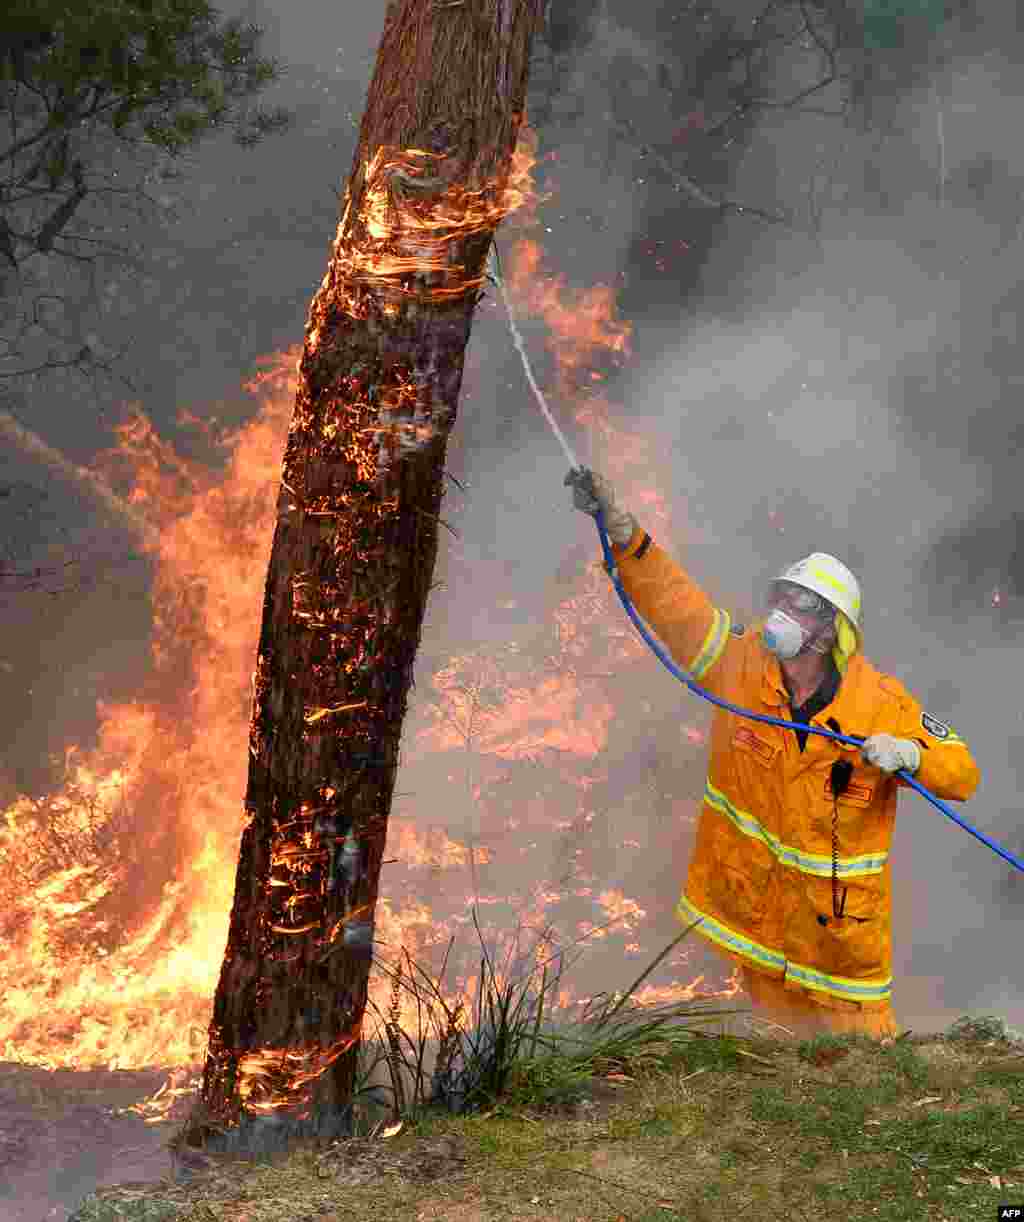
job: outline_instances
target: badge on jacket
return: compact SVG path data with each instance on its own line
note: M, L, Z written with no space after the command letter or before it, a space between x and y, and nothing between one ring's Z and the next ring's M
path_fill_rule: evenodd
M738 637L742 637L745 632L745 626L737 623L733 623L730 629L731 635Z
M943 740L947 739L951 732L951 727L935 718L926 712L922 712L921 719L921 724L923 729L932 736L938 739Z

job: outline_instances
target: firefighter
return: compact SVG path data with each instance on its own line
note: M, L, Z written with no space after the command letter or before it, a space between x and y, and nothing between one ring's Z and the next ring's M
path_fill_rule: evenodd
M967 800L979 784L979 771L964 741L951 726L928 714L900 681L877 670L863 655L861 599L857 578L834 557L818 552L787 568L771 585L765 620L750 629L734 623L617 502L606 478L582 468L567 475L575 508L594 516L601 509L624 590L679 665L712 694L753 711L865 739L861 747L740 718L716 707L711 731L710 762L693 854L676 915L737 964L756 1013L801 1038L825 1031L892 1037L897 1030L892 1010L890 849L902 769L943 799Z

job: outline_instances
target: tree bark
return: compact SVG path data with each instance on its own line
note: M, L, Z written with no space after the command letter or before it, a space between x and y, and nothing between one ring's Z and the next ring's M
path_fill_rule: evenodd
M516 201L510 169L524 105L531 45L543 0L391 0L328 271L311 304L283 468L255 674L246 810L226 952L215 998L201 1100L206 1117L185 1138L250 1150L276 1148L296 1135L327 1137L351 1133L351 1102L371 959L373 919L405 710L436 553L447 438L454 424L466 346L493 230Z

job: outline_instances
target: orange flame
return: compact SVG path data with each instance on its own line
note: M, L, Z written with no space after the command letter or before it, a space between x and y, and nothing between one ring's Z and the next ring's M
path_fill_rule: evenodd
M434 683L443 698L435 725L420 731L417 737L421 746L433 751L448 751L465 747L467 730L472 720L475 749L482 754L507 759L534 759L547 750L561 751L589 759L597 755L604 747L613 709L608 701L593 697L584 702L579 688L570 677L552 677L543 680L534 687L505 687L501 705L489 709L476 706L474 695L456 687L457 678L454 664L435 675Z
M524 238L513 249L508 281L510 289L522 311L542 317L551 333L548 343L557 359L560 392L571 395L576 390L587 364L597 356L626 357L629 353L630 323L616 320L613 290L606 286L595 286L581 293L569 294L564 277L541 274L543 252L539 244ZM591 378L601 379L601 374L590 374Z
M330 1066L360 1038L359 1029L343 1036L326 1050L316 1045L292 1046L286 1049L265 1048L247 1053L238 1061L239 1096L246 1111L266 1114L286 1109L304 1109L308 1104L306 1088L325 1073Z
M266 363L246 389L259 398L259 412L243 429L210 437L225 457L219 473L179 455L138 411L119 431L117 449L102 460L154 528L148 546L155 567L152 673L130 700L98 706L98 747L87 755L69 750L64 788L39 800L21 796L0 817L0 1058L51 1066L195 1066L201 1062L227 930L243 815L247 744L265 575L276 518L280 463L294 405L296 349ZM599 686L643 657L644 646L617 616L604 572L595 563L581 572L553 611L543 660L504 652L455 655L434 677L435 708L412 743L413 755L445 757L472 738L480 765L467 790L479 811L494 802L515 763L543 760L570 798L538 795L516 805L506 826L524 829L520 853L562 824L567 800L582 820L611 731L615 707ZM355 311L364 308L369 286L398 299L411 258L437 272L440 292L453 288L461 271L446 262L454 235L535 200L526 187L534 148L522 137L511 177L500 193L425 191L426 179L443 177L443 165L421 150L380 154L366 169L371 206L360 246L344 221L337 232ZM649 521L667 522L665 502L648 489L654 467L639 441L614 424L609 403L592 389L590 361L628 353L629 324L616 321L609 289L572 296L558 277L539 278L540 249L521 241L512 260L511 290L524 308L539 314L553 330L560 385L590 384L575 412L627 474L627 493ZM466 897L455 887L428 904L431 873L502 861L486 843L461 843L453 831L431 826L420 805L415 820L397 811L390 820L388 847L407 871L399 891L388 895L386 874L374 914L377 941L385 953L425 954L467 926ZM593 905L588 931L616 919L633 935L646 910L618 889L587 886L585 875L565 889L534 874L524 896L479 895L480 905L509 904L525 928L539 933L548 923L547 909L565 902ZM278 1107L283 1089L307 1086L341 1051L253 1052L245 1062L247 1102ZM279 839L271 886L294 886L288 869L314 849L305 824ZM377 427L352 436L353 455L371 474L386 452ZM305 710L311 728L345 722L353 703ZM389 392L395 413L415 408L415 387L403 374ZM304 926L302 888L296 886L281 930L293 933ZM299 580L295 590L296 615L316 618L310 589ZM455 994L471 1013L477 977L456 976ZM406 419L396 444L418 444L428 426ZM152 1102L154 1115L181 1095L180 1077ZM380 1007L387 1005L388 981L374 976L369 994ZM415 1027L416 999L401 995L401 1023ZM558 1006L581 1004L568 986L561 986ZM353 383L350 406L363 403L365 389ZM684 731L697 748L700 731Z
M465 296L483 285L484 276L468 277L464 266L451 260L454 244L474 235L493 231L507 215L537 201L530 174L536 161L535 136L526 125L520 131L505 182L473 191L450 179L447 155L414 148L403 150L381 147L363 167L364 188L358 213L353 213L351 197L346 198L334 245L332 265L323 286L336 274L344 282L343 307L353 318L366 318L383 298L385 313L398 311L397 299L415 296L423 290L406 278L428 276L439 277L426 291L427 299L437 301ZM315 329L310 342L316 343Z

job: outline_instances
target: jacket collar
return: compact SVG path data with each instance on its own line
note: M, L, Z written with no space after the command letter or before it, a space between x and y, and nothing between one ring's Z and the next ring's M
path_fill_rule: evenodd
M790 701L783 677L779 660L764 647L763 643L758 642L763 661L761 690L764 703L769 706L776 707L786 707Z
M863 673L864 659L858 652L848 660L845 674L841 675L839 686L833 701L811 719L812 723L824 724L827 717L836 719L844 734L856 733L856 726L846 724L850 717L856 718L855 710L859 710L857 691ZM759 638L758 643L762 659L762 672L761 691L762 699L767 706L788 709L789 698L778 659L765 648Z

